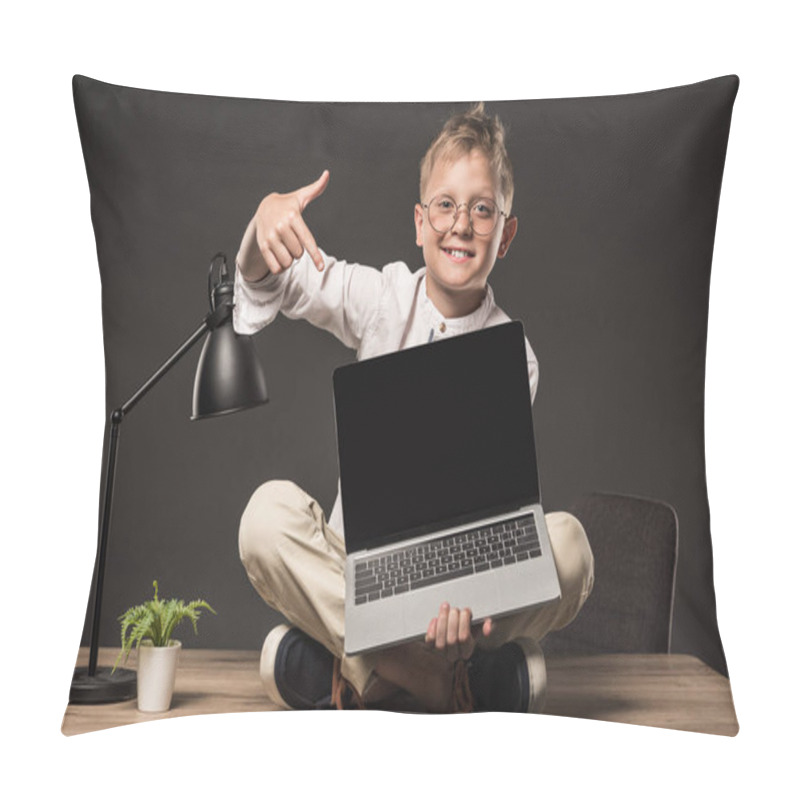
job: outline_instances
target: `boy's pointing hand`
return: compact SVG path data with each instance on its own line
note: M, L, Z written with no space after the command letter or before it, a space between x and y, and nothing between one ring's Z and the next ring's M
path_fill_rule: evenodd
M289 268L296 259L300 258L305 250L313 260L319 271L323 270L324 263L314 238L302 217L302 213L309 204L324 192L330 177L330 172L326 169L315 182L287 194L272 193L262 200L254 218L256 244L270 272L276 275Z

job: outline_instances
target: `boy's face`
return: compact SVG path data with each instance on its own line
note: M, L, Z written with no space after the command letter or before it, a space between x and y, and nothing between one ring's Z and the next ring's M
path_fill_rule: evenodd
M501 210L505 210L505 200L500 193L498 182L484 153L478 149L450 161L435 161L422 201L428 204L436 195L448 195L459 207L457 218L448 232L440 233L431 227L426 210L418 203L415 208L416 244L422 247L428 278L428 296L443 313L443 305L456 316L465 315L478 308L483 298L487 280L497 258L505 255L516 231L516 219L500 216L494 229L488 236L477 236L472 229L467 209L469 204L480 198L493 198Z

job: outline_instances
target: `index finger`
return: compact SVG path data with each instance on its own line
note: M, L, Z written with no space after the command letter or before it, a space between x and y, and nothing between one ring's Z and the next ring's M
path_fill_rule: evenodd
M291 228L297 237L300 243L315 263L316 267L320 272L324 267L324 262L313 235L305 223L301 216L297 215L291 222Z

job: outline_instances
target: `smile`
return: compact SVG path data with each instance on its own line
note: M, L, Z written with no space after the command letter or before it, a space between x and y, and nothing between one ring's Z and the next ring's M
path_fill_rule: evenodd
M443 251L454 260L461 261L466 260L474 255L472 252L464 249L448 248L442 248Z

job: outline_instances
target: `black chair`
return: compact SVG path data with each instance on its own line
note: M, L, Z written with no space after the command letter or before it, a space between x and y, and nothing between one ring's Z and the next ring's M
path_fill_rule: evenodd
M595 559L595 582L593 591L575 620L563 630L550 632L541 643L545 654L666 653L670 648L678 536L678 522L675 510L664 502L628 496L596 493L583 497L570 510L584 525Z

